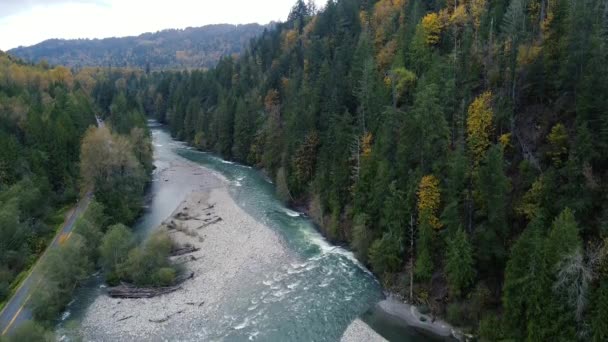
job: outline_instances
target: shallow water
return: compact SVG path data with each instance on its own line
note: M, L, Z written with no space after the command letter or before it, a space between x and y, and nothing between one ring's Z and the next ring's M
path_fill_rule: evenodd
M279 234L286 248L292 255L291 261L263 275L257 275L250 281L239 285L239 295L225 300L221 307L222 315L212 322L201 322L199 331L176 331L171 335L161 336L166 340L281 341L337 341L352 320L367 312L368 318L374 305L383 297L381 288L375 277L357 261L352 253L340 247L330 245L317 231L311 222L303 215L285 207L275 196L273 185L257 170L220 159L212 154L195 151L172 139L167 132L157 127L152 127L156 170L149 193L148 206L135 229L142 238L169 216L182 200L184 195L196 187L186 179L175 182L166 182L159 176L159 172L169 167L174 160L185 158L214 171L228 182L229 192L237 204L253 217ZM104 290L101 276L95 275L78 292L57 326L59 336L76 336L79 324L87 308ZM369 323L392 340L413 341L424 340L421 336L406 327L387 326L387 319L368 319Z

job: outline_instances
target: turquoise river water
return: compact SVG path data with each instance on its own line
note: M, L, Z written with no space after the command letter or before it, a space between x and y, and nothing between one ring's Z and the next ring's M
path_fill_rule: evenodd
M224 319L219 322L205 322L200 324L209 340L236 341L256 340L261 341L338 341L346 328L355 318L360 317L390 341L424 341L429 340L395 320L374 310L374 305L383 298L382 288L375 277L355 259L352 253L341 247L331 245L318 232L310 220L303 215L287 208L275 196L274 185L260 172L254 169L223 160L212 154L196 151L172 139L167 131L160 127L151 125L155 154L155 165L158 171L166 168L174 159L185 158L214 171L228 180L230 193L237 204L253 217L280 235L285 246L296 258L297 262L291 262L285 265L278 265L274 273L265 275L262 281L244 285L240 297L228 299L224 306ZM146 208L135 229L141 239L170 215L183 198L183 194L191 190L187 184L160 181L156 174L149 190ZM78 330L78 326L88 307L96 297L104 295L105 287L100 275L96 274L79 289L57 325L58 336L68 341ZM267 300L269 287L283 289L279 300ZM166 336L167 340L198 340L194 337L190 339L182 332L176 332L175 336ZM193 336L200 336L193 332L188 332Z

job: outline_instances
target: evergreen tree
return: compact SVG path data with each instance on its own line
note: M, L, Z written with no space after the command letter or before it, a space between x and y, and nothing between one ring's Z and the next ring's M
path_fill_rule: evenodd
M490 271L503 264L506 256L506 239L508 235L507 214L508 194L510 190L510 183L504 171L504 165L502 148L496 144L488 152L483 165L480 166L477 178L477 192L479 200L480 211L485 219L479 226L475 228L475 241L476 253L483 271Z
M459 297L465 289L473 283L475 275L473 255L472 247L468 240L465 232L461 229L459 229L448 242L447 258L445 267L447 276L451 291L456 297Z

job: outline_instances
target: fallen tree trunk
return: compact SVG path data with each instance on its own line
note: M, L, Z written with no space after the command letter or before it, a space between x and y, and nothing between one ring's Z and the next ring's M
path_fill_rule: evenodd
M162 323L168 321L172 316L183 313L184 311L185 310L181 310L176 312L172 314L170 314L168 315L163 318L155 320L153 319L149 319L149 322L156 323Z
M192 279L195 273L191 272L176 279L176 285L165 287L138 287L131 284L123 283L118 286L108 288L108 295L113 298L127 298L131 299L140 298L150 298L170 293L181 289L181 283L188 279Z
M207 222L196 228L197 229L201 229L211 225L219 222L223 220L222 219L221 217L217 217Z
M184 245L174 249L170 252L170 256L178 256L195 252L200 250L200 248L197 248L192 245L188 244Z
M185 212L180 212L176 214L172 217L175 219L183 221L192 220L201 220L197 217L194 217Z
M126 284L122 284L115 287L108 288L108 295L113 298L150 298L169 293L173 292L181 288L179 285L167 287L147 288L136 287L132 285Z

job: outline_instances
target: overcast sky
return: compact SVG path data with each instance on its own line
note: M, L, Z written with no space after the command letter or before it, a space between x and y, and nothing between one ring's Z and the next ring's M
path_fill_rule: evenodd
M272 21L285 20L296 0L114 0L0 0L0 50L5 51L21 45L29 46L50 38L102 38L106 37L136 35L146 32L152 32L169 28L185 28L191 26L202 26L207 24L224 23L240 24L255 22L264 24ZM314 0L320 6L327 0Z

